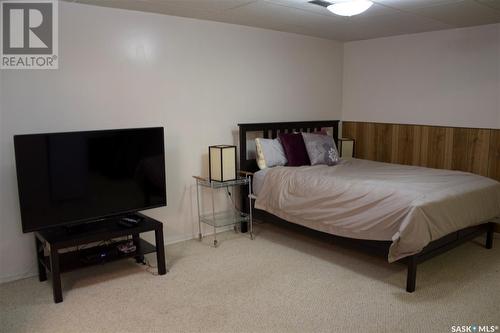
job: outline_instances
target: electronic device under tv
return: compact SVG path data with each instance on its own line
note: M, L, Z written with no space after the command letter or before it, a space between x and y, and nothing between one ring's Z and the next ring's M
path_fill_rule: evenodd
M149 128L123 129L58 133L19 135L14 135L14 144L21 216L23 232L29 232L59 226L67 226L100 220L116 216L124 216L138 211L166 205L164 133L163 127Z

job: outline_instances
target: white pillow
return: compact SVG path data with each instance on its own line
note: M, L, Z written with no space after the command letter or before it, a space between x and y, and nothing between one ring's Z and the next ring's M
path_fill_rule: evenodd
M257 154L256 158L257 164L260 169L263 169L276 166L282 166L287 164L287 161L284 150L281 143L278 139L272 139L256 138L255 141Z

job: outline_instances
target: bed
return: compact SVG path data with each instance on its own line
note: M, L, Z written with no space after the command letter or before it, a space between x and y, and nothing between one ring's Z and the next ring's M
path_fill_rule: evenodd
M253 173L253 184L255 200L254 215L262 220L296 224L371 250L376 248L386 255L389 262L406 262L408 266L406 291L411 292L415 290L417 264L482 234L486 234L486 248L492 248L494 224L490 220L500 214L500 183L488 178L463 172L384 163L357 159L342 160L338 165L328 167L324 165L293 167L278 167L259 170L254 159L247 156L247 141L249 132L257 132L259 136L266 138L276 138L279 133L296 131L311 132L327 127L337 144L338 130L338 121L316 121L276 123L240 124L240 169Z

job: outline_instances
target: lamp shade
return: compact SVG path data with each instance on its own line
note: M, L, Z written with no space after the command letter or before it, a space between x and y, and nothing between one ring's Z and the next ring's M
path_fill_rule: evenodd
M355 142L354 139L350 138L339 138L340 152L340 156L345 159L351 158L354 157Z
M210 181L217 181L222 182L234 180L237 178L236 168L236 146L226 145L216 145L214 146L209 146L209 177Z

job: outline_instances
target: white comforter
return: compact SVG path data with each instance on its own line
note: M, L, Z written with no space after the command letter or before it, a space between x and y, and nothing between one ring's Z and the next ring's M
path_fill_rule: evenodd
M255 207L266 211L286 220L328 233L353 238L373 240L393 240L388 259L391 262L419 252L430 242L457 230L482 223L500 215L500 183L488 178L464 172L383 163L356 159L343 161L335 166L277 167L267 170L257 196Z

